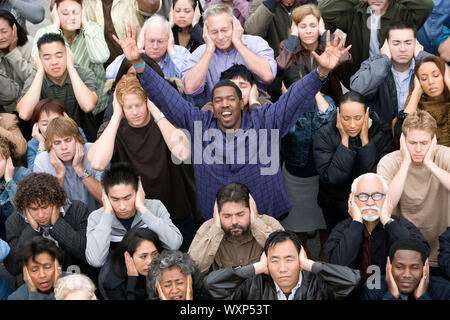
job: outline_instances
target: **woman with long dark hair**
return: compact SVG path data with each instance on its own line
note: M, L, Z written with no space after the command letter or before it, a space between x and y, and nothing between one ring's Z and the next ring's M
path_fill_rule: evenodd
M155 232L147 228L133 228L127 232L122 241L114 251L107 262L102 268L99 275L99 290L105 300L143 300L147 298L146 285L146 277L149 271L150 263L162 250L162 246L158 237Z
M172 8L169 14L169 22L174 38L175 45L179 45L184 47L192 53L199 46L205 43L203 37L202 11L200 4L197 0L174 0Z
M12 14L5 10L0 10L0 96L0 105L4 106L15 103L19 97L22 88L25 81L31 74L33 70L33 63L31 55L32 47L32 40L28 38L27 33L24 28L20 25Z

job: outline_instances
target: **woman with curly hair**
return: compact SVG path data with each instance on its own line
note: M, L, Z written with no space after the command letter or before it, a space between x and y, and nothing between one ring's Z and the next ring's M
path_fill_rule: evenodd
M150 300L196 300L201 298L206 299L202 290L202 280L197 266L188 253L179 251L165 250L156 258L152 262L147 277L147 293Z
M18 249L21 244L37 235L41 235L45 238L52 240L57 246L65 251L62 267L66 270L68 266L75 265L80 267L82 273L94 272L88 266L85 259L87 221L89 212L85 204L77 200L68 201L64 190L60 185L56 177L46 173L32 173L26 178L20 181L18 185L15 200L16 212L9 217L6 222L6 239L11 249L10 253L4 262L7 269L12 275L17 275L16 254ZM91 274L88 275L93 278Z

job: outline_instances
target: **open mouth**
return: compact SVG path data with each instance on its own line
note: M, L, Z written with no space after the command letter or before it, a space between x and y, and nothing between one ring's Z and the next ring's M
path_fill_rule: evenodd
M228 111L225 111L221 113L222 118L226 121L229 121L230 120L232 116L232 112Z
M176 295L178 296L173 296L169 299L174 300L182 300L182 295Z
M40 285L41 288L45 288L45 289L50 287L50 285L48 281L44 281L46 282L41 282Z

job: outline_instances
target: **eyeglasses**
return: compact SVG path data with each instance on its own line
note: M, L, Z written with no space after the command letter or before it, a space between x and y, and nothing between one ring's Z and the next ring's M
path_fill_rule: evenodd
M374 192L376 193L369 194L365 193L361 193L355 196L360 200L358 201L364 202L369 201L367 200L371 197L374 201L378 201L382 199L385 195L385 194L378 192Z

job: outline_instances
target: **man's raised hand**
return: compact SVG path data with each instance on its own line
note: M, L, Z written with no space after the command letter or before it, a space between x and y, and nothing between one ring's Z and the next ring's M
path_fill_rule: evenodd
M133 65L141 61L141 55L146 52L142 49L138 48L136 41L136 25L131 26L131 23L127 23L129 24L123 26L123 40L121 40L114 35L113 34L113 39L119 44L122 49L125 56Z
M327 31L326 36L326 47L324 52L320 56L314 51L311 52L315 60L319 63L319 68L322 70L318 70L323 74L327 74L337 66L340 59L346 52L348 52L351 47L351 45L344 49L342 49L345 43L346 35L344 35L340 40L338 36L338 31L336 31L334 35L334 39L332 43L330 41L330 31Z

